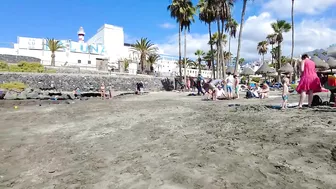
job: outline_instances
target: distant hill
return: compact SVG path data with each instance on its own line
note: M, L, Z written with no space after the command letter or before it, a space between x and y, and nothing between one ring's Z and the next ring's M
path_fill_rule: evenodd
M305 53L307 54L312 57L312 56L316 55L323 60L327 61L328 57L327 55L326 57L326 53L327 51L323 49L315 49L315 50L308 52Z

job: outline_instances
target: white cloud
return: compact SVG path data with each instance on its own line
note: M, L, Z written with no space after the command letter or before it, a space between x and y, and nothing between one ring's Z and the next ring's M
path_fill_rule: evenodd
M166 29L172 29L176 27L174 24L168 23L167 23L160 24L160 27Z
M336 0L295 0L294 3L294 14L298 14L319 15L324 13L324 11L331 7L336 5ZM291 0L271 0L269 1L264 3L262 11L266 11L273 12L278 16L279 16L283 18L289 18L291 15Z
M304 20L301 22L295 24L295 56L305 52L320 48L325 48L332 44L336 43L336 30L331 28L331 20ZM251 60L252 59L260 59L256 49L257 43L265 39L267 35L273 33L273 31L270 25L271 23L277 20L271 16L270 13L264 12L257 16L251 16L247 18L243 30L243 36L241 50L241 57ZM187 57L195 58L194 53L197 49L201 49L205 51L209 50L209 46L207 44L209 40L209 37L207 33L203 34L192 33L187 35ZM178 56L178 35L176 34L169 37L166 43L158 44L159 47L162 53ZM284 34L284 41L282 47L284 56L290 56L291 48L291 32ZM235 55L237 51L237 39L231 39L231 52ZM182 34L182 57L184 48L183 44L184 38ZM270 57L270 54L266 54L266 58ZM229 50L227 46L225 50Z

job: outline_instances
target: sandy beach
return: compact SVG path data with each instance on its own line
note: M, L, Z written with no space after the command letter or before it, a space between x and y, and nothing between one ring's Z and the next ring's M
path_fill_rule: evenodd
M140 96L125 96L105 101L99 100L77 101L72 104L51 104L45 103L40 106L35 103L18 105L18 109L13 108L14 104L1 102L0 131L0 188L69 189L81 188L96 189L201 189L290 188L336 188L336 121L335 110L330 108L322 109L289 109L283 112L278 110L266 108L265 105L280 105L280 94L273 92L271 98L262 101L258 99L230 101L202 101L200 96L186 97L186 93L158 92ZM290 102L297 102L298 96L290 96ZM233 103L241 106L228 106Z

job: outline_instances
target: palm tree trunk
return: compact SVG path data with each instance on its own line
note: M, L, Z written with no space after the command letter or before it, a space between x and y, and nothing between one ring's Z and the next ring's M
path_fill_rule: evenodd
M187 44L187 31L185 28L184 35L184 82L185 86L187 83L187 81L186 76L187 78L186 74L187 76L186 71L186 66L187 68L186 63L186 58Z
M213 74L213 78L214 80L216 76L215 75L215 71L214 58L215 60L213 50L213 46L211 43L210 47L211 53L212 51L211 56L212 68ZM211 35L212 37L211 28L211 23L212 22L208 23L209 37L209 41L211 41Z
M228 64L231 64L231 34L229 37L229 44L228 48L230 49L228 49L229 53L229 59Z
M219 56L218 68L217 73L218 79L219 77L220 79L221 71L223 71L222 65L223 67L222 59L223 55L222 50L222 42L221 44L222 39L220 23L219 15L217 18L217 22L218 38L218 52L217 52Z
M272 65L276 68L275 64L274 66L273 57L273 52L272 54L273 50L273 46L275 45L271 44L271 49L272 47L271 54L271 59Z
M178 62L179 66L180 81L181 83L182 81L182 62L181 58L182 54L181 49L181 23L179 23L179 40L178 38L179 42L179 64Z
M264 53L262 59L263 65L265 63L265 59L264 58L265 54Z
M291 65L293 63L294 72L293 74L294 76L294 80L296 83L296 60L294 63L293 62L294 48L294 0L292 0L291 18L292 26L292 42L291 57Z
M198 61L198 70L199 68L198 72L199 70L198 74L201 74L201 58L199 56Z
M222 67L221 65L222 69L222 78L225 79L226 75L226 69L225 65L226 66L224 54L223 55L224 47L224 43L222 43L221 48L221 55ZM221 35L223 38L224 30L224 20L221 20Z
M278 69L280 69L281 65L281 43L279 43L278 46L278 58L277 56L278 60Z
M51 57L51 66L53 66L54 68L55 64L55 54L56 53L52 52Z
M219 77L219 59L220 61L219 48L218 43L216 43L217 52L216 55L217 53L216 67L216 77L214 77L218 79Z
M242 37L242 33L244 21L244 18L246 10L247 0L244 0L243 3L243 7L241 17L240 29L238 38L238 42L237 55L235 66L235 71L233 72L237 72L238 68L238 61L240 58L241 41Z

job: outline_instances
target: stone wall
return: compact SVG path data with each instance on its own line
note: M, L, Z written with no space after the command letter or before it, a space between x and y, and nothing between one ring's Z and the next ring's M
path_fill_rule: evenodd
M25 83L27 85L32 88L41 89L50 89L54 88L55 90L64 91L72 91L79 87L83 91L95 91L99 90L101 83L104 82L106 86L111 85L115 91L134 91L136 87L136 83L142 81L144 84L145 91L155 91L164 90L164 86L167 85L167 81L162 82L163 78L155 77L126 76L120 75L111 75L103 76L99 75L81 74L58 74L60 73L52 74L28 73L0 73L0 83L12 82L16 81ZM165 87L166 90L169 87L165 86Z
M26 56L12 55L4 54L0 54L0 62L12 63L27 62L39 62L42 60L37 58Z

